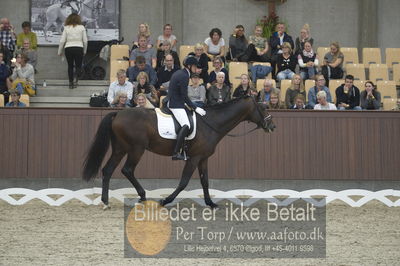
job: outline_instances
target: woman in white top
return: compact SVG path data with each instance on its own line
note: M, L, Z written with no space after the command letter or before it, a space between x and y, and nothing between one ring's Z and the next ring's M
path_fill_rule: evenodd
M78 73L80 73L84 54L86 54L88 40L87 39L86 30L82 24L80 16L76 14L70 14L67 18L64 24L65 25L63 33L60 42L58 51L58 55L63 56L63 50L65 47L65 56L67 60L68 65L69 89L76 88L78 81ZM74 64L75 66L75 82L74 79Z
M223 60L224 62L225 48L225 42L223 38L222 39L222 34L221 30L217 28L213 28L210 32L209 34L210 38L209 36L205 41L204 40L206 53L212 58L218 56L220 56Z
M171 50L176 51L176 45L177 41L176 36L172 34L172 28L171 24L166 24L164 27L162 35L158 36L157 43L157 49L161 49L161 45L162 45L164 41L169 41L171 45Z
M326 92L321 90L317 94L317 99L319 103L314 106L314 110L337 110L337 107L333 104L328 102L327 100L327 96Z

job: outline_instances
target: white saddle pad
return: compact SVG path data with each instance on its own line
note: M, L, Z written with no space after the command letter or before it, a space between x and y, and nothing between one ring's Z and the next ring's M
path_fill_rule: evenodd
M157 122L159 135L163 138L170 139L176 139L177 135L175 131L175 128L173 119L171 115L167 115L161 112L162 111L158 108L155 109L157 116ZM192 133L185 139L190 140L194 138L196 134L196 116L194 111L193 114L193 124L194 128Z

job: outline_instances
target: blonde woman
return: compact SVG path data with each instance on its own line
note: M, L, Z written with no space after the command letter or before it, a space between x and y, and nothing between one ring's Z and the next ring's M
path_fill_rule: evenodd
M340 46L338 42L333 42L330 46L330 52L327 53L324 57L322 69L322 74L323 74L327 84L328 86L330 78L331 79L341 79L343 76L343 68L344 56L342 52L340 50Z
M162 44L166 41L170 41L169 42L171 46L171 50L175 51L176 53L176 46L177 40L176 36L172 34L172 28L171 24L165 24L163 30L163 34L158 36L157 43L157 49L160 49Z
M302 80L300 75L296 74L295 74L292 79L291 85L289 89L286 92L285 99L285 103L287 107L290 107L294 105L296 96L300 94L303 95L304 99L306 98L306 92L304 86L303 80Z
M113 102L111 103L111 107L119 107L124 108L129 107L129 103L127 93L123 91L118 91L115 96Z
M309 24L305 24L302 28L300 32L300 36L296 38L296 42L295 43L296 47L295 51L296 55L301 54L304 49L305 49L304 44L308 41L311 45L312 47L314 41L310 33L310 28Z
M285 79L292 79L295 74L296 64L297 66L297 60L296 56L292 54L292 48L290 44L291 43L285 42L282 46L282 54L278 54L277 59L277 78L279 81Z
M150 26L146 23L142 23L140 24L139 25L138 32L137 36L136 41L133 42L133 45L132 50L138 47L139 47L139 40L140 36L145 36L147 40L147 48L150 49L153 47L153 44L150 37Z
M158 106L159 102L159 98L158 97L157 92L153 85L149 84L149 78L146 72L140 72L137 77L137 83L133 91L134 93L134 97L136 100L137 95L141 93L145 94L147 98L151 103L154 106Z
M139 93L136 97L135 99L136 107L140 107L148 109L153 109L155 108L150 102L147 98L145 94L143 93Z
M285 105L280 99L280 94L275 92L271 92L270 96L270 100L267 105L268 109L286 109Z
M245 95L257 97L257 91L252 84L252 83L248 74L242 74L241 77L241 81L240 85L236 88L233 94L233 98L237 98L245 96Z

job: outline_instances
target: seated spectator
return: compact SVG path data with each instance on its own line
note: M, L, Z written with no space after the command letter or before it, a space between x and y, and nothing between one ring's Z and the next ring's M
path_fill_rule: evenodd
M212 59L214 70L210 72L209 78L207 84L207 89L208 89L213 85L216 83L216 74L220 72L223 72L225 75L224 83L229 87L231 86L229 78L229 73L227 69L223 67L223 60L221 59L222 58L218 56Z
M249 51L249 61L264 62L269 62L271 61L268 41L266 38L262 37L262 33L263 31L262 26L258 25L256 25L254 31L254 35L251 35L249 38L248 53Z
M146 64L145 58L142 56L138 56L135 62L135 66L128 67L127 74L130 82L133 83L137 81L137 75L142 71L146 72L150 79L150 84L154 86L157 82L157 74L153 68L150 65Z
M292 54L292 49L290 45L290 43L285 42L282 46L282 50L283 52L281 54L277 55L277 62L276 60L277 69L278 75L277 73L277 78L279 81L285 79L292 79L295 74L296 64L297 66L297 60L296 56Z
M132 99L133 95L133 85L130 81L126 81L126 71L122 69L119 69L117 73L117 80L111 83L108 90L107 101L108 101L110 105L114 102L114 99L118 92L122 91L122 92L126 93L129 102Z
M203 79L203 82L205 82L209 79L208 70L208 63L210 60L210 59L205 52L204 54L204 48L202 44L198 43L195 45L194 52L189 53L189 55L191 55L195 57L198 62L197 68L201 79Z
M153 106L158 106L159 102L159 96L158 98L157 92L153 85L152 86L149 82L149 78L146 72L140 72L137 77L138 83L135 84L133 92L134 100L138 94L143 93L145 94L147 98Z
M257 91L252 84L250 80L249 75L245 74L242 74L241 77L241 81L240 85L236 88L233 94L233 98L237 98L245 96L245 95L257 97Z
M362 91L360 95L361 107L362 109L367 110L379 110L381 105L381 96L380 92L376 90L376 87L373 82L369 81L365 82L365 90Z
M336 92L336 105L338 108L338 110L362 110L360 106L360 92L358 88L353 85L354 79L355 78L351 75L347 75L345 78L345 83L338 87L335 92Z
M306 43L304 42L309 42L313 47L313 38L311 38L310 33L310 28L309 24L305 24L302 28L300 32L300 37L297 37L296 39L295 54L297 55L301 54L303 50L305 50L304 44Z
M25 48L23 49L37 50L37 34L31 31L31 26L30 22L26 21L22 23L22 27L23 31L22 33L18 34L17 39L17 47L18 49ZM29 47L24 46L24 43L27 38L29 42Z
M11 57L14 52L16 47L16 37L17 37L14 31L14 27L10 24L10 22L8 18L1 18L0 21L0 43L4 46L4 50L5 48L8 54L9 51Z
M36 91L34 76L34 70L33 66L28 63L28 58L26 54L19 54L16 58L16 62L14 63L15 67L14 67L12 75L10 76L10 80L12 83L11 88L18 90L20 94L26 93L31 96L35 95L35 89Z
M138 56L142 56L145 58L146 64L153 67L154 69L156 66L157 60L155 51L151 48L147 47L148 40L147 42L147 37L143 35L142 34L139 38L139 47L131 51L130 58L130 66L136 65L135 64L136 59Z
M159 36L158 35L157 44L157 49L160 49L161 45L166 41L170 42L171 48L171 50L176 52L176 48L177 40L176 36L172 34L172 28L171 24L165 24L163 30L163 34Z
M288 109L295 109L297 110L306 109L305 101L305 97L302 94L298 94L294 99L294 105L293 105Z
M303 100L305 103L306 96L306 92L304 88L304 84L300 76L301 75L295 74L292 79L291 85L286 92L285 99L285 103L287 107L290 107L295 105L296 104L295 101L296 96L300 94L302 95L304 100Z
M118 107L123 108L130 107L129 104L127 93L123 91L117 91L117 92L110 106L113 107Z
M315 78L315 86L311 88L309 88L308 93L308 105L312 110L317 103L317 93L320 91L324 91L326 94L326 99L328 102L332 102L332 99L329 88L325 86L325 80L323 76L324 75L316 75Z
M270 109L286 109L285 105L280 99L280 94L275 92L271 92L270 96L270 100L267 104L267 108Z
M23 53L27 55L29 60L29 62L34 68L36 71L37 61L37 51L30 48L30 40L26 38L26 39L23 40L23 45L21 49L20 48L19 53Z
M155 86L158 90L160 94L160 96L167 95L169 86L169 82L171 78L173 73L180 69L174 64L174 59L172 55L168 53L165 57L164 61L165 65L157 71L157 82Z
M155 109L155 108L150 102L147 98L145 94L144 93L140 93L136 96L135 101L136 107L140 107L148 109Z
M236 61L245 62L249 61L249 57L246 53L248 42L244 34L244 27L241 25L237 25L235 28L234 33L230 36L229 41L229 52L227 56L229 61L230 58L232 61Z
M150 26L146 23L140 23L139 26L136 40L133 41L133 45L132 50L133 50L139 47L139 42L140 36L145 36L146 38L146 45L148 49L151 49L153 46L153 44L150 37Z
M225 57L224 59L225 53L225 42L223 38L222 39L222 34L221 30L217 28L213 28L210 32L208 37L204 42L205 46L205 50L208 55L212 59L217 56L220 56L223 61L225 62Z
M284 23L278 23L276 27L276 32L271 36L270 40L270 44L272 56L273 57L283 53L283 44L286 42L290 44L291 49L295 48L294 47L294 43L292 37L286 33L286 27Z
M263 88L258 94L258 102L263 102L261 103L267 104L270 102L272 93L274 93L280 95L280 90L274 87L273 88L273 84L272 80L268 79L265 79L264 81Z
M1 43L3 42L0 42L0 53L4 54L3 55L3 59L5 64L9 67L11 66L11 62L12 56L11 52Z
M341 79L343 76L343 68L344 56L340 49L339 43L335 42L331 44L330 48L330 52L327 53L324 57L324 58L321 71L325 78L326 82L326 83L329 87L329 80L332 79Z
M313 109L316 110L337 110L336 106L333 104L327 101L327 93L324 91L322 90L318 92L316 97L317 97L319 103L314 106Z
M304 46L304 50L301 51L298 55L298 62L300 69L300 76L301 76L303 80L309 79L313 79L316 77L314 77L317 72L316 66L317 68L319 64L319 62L318 55L314 52L312 46L311 42L307 41L305 41Z
M0 52L0 94L3 94L5 103L7 103L9 94L8 91L7 80L11 73L9 68L5 63L3 59L4 59L3 53Z
M17 90L10 90L10 98L11 96L10 102L9 102L4 106L9 107L26 107L26 104L22 102L20 102L21 93Z
M198 107L204 108L203 107L205 106L206 96L206 90L204 86L200 84L200 78L199 74L195 73L191 75L191 82L192 84L188 86L188 96L191 101Z
M180 61L177 52L171 50L171 45L169 41L167 40L166 40L162 42L161 49L158 49L157 52L157 65L156 69L159 70L159 69L164 67L164 62L165 56L169 54L172 55L172 56L174 60L174 63L180 70L181 66Z
M224 83L225 78L225 74L223 72L219 72L216 76L216 83L210 87L208 92L207 95L207 104L209 105L213 105L229 101L231 98L230 88Z

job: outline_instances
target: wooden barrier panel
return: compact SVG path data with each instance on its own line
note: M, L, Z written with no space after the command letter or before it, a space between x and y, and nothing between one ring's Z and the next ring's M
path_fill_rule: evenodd
M271 111L276 128L275 132L268 134L259 130L242 137L225 137L218 145L215 153L209 161L209 178L287 179L346 180L399 180L400 150L400 112L382 111ZM86 151L94 136L102 117L113 109L99 109L25 108L17 109L0 108L0 138L3 142L0 146L0 178L76 178L81 176L82 164ZM170 157L165 157L146 152L139 165L135 174L137 178L179 178L183 167L183 162L172 161ZM237 126L231 133L242 133L254 127L252 123L244 122ZM120 170L125 158L112 177L122 177Z

